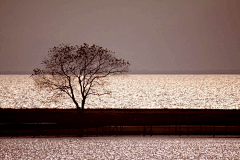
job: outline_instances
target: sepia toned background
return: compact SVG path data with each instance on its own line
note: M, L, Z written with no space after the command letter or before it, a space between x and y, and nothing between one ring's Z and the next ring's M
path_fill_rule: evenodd
M45 0L0 0L0 73L31 73L32 69L37 67L41 67L40 63L47 54L48 49L61 43L69 43L72 45L80 45L84 43L92 44L96 44L116 52L116 56L122 58L131 62L131 73L213 73L217 72L224 73L240 73L240 63L238 63L240 58L240 1L236 0L145 0L138 1L118 0L85 1L83 0L55 0L51 1Z

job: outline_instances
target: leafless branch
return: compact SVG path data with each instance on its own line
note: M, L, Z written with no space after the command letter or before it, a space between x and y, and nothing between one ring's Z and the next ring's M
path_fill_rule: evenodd
M72 100L78 109L80 109L79 104L81 100L81 109L84 109L85 101L88 95L98 95L98 96L112 93L104 88L104 86L106 83L106 78L111 75L121 74L127 72L128 72L129 62L115 57L113 52L107 49L94 45L90 46L84 43L83 45L79 46L71 46L68 44L62 44L57 47L51 48L48 53L48 57L43 60L42 63L46 67L43 69L33 69L34 73L31 76L35 82L36 86L42 89L46 89L50 92L54 92L55 93L53 97L58 97L63 93L69 96ZM102 92L99 91L101 88Z

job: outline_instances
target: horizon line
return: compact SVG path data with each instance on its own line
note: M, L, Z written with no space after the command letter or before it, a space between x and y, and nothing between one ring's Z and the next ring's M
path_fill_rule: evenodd
M130 70L127 74L240 74L240 70L199 70L191 71L187 70L171 71L160 71L140 70ZM31 74L34 72L30 71L0 71L0 75L14 75Z

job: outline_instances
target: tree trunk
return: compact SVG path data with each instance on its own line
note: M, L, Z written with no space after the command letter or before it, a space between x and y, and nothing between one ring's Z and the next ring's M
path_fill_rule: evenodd
M83 121L84 117L84 111L85 99L87 98L83 98L81 108L78 106L77 107L77 113L78 119L77 117L78 121L78 131L77 135L78 137L82 137L84 133L84 125L82 121Z
M84 97L83 96L82 105L83 106L81 106L84 111L84 107L86 98Z
M83 96L81 108L82 110L82 114L84 114L84 110L85 102L86 98L84 97Z

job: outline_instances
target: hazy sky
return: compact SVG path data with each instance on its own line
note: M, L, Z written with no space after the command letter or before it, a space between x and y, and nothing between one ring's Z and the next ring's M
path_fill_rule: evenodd
M62 43L69 43L72 45L80 45L85 42L89 44L96 44L109 49L115 52L117 57L130 61L131 65L131 70L168 71L223 70L240 70L240 0L118 0L102 0L96 1L84 0L0 0L0 71L32 71L34 68L39 67L41 62L46 55L49 49Z

